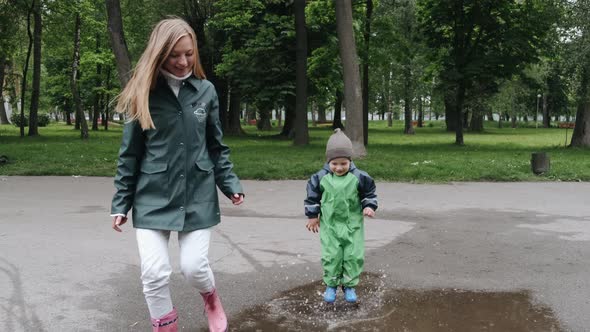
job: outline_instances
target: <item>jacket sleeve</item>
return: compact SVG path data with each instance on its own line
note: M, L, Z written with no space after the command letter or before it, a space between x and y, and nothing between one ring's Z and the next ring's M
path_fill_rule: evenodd
M116 191L112 200L111 211L111 215L118 214L122 214L126 215L133 203L137 179L139 172L141 161L143 157L145 148L143 131L137 121L132 121L125 124L123 131L122 143L119 152L116 175L114 181Z
M376 186L374 180L365 172L361 171L359 177L359 194L361 202L362 208L370 207L375 211L377 210L378 206L376 191Z
M223 134L219 117L219 104L216 92L214 92L209 115L207 119L207 146L209 155L215 166L214 171L216 184L224 194L228 197L236 193L243 194L243 189L237 176L233 171L233 165L229 159L230 151L229 147L222 142Z
M322 191L321 193L320 183L321 177L319 173L315 173L310 179L307 184L307 188L306 189L307 195L304 201L305 215L309 218L315 218L319 217L321 205Z

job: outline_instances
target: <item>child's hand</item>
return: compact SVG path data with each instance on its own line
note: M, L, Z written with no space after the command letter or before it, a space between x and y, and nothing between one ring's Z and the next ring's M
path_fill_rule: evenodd
M308 219L308 224L307 222L306 228L310 231L314 233L317 233L319 230L320 225L319 224L319 218L312 218Z
M367 207L363 209L363 215L366 216L371 217L371 218L375 216L375 212L372 208L368 207Z

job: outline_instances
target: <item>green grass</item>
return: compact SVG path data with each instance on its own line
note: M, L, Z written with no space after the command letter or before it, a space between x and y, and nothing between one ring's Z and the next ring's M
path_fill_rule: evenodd
M435 122L433 127L416 128L416 135L403 135L400 123L389 129L383 121L370 122L368 156L354 162L378 180L410 182L488 181L590 181L590 149L564 148L566 129L504 128L499 130L494 123L486 123L486 132L479 134L465 132L465 146L454 146L454 133L446 133L441 122ZM109 131L90 132L90 140L84 141L79 140L79 132L62 124L53 124L40 129L40 136L20 138L18 128L8 125L0 125L0 155L7 155L11 161L0 168L0 175L60 175L113 176L115 172L117 153L121 137L121 126L112 126ZM237 174L243 179L306 179L321 167L324 161L325 142L332 131L327 127L310 127L310 146L297 147L287 140L279 140L274 137L278 131L260 133L254 127L246 126L247 137L226 137L225 141L232 149L231 157ZM541 176L532 175L530 164L531 152L546 151L551 158L551 172ZM568 130L568 140L573 131Z

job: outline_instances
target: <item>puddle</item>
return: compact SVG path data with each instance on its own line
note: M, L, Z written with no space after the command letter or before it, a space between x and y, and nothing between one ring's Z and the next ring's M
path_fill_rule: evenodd
M350 305L343 300L343 292L339 290L336 304L328 305L323 302L324 285L319 281L284 292L266 304L248 309L230 319L230 331L404 331L420 332L445 331L564 331L553 314L550 308L533 302L530 292L482 292L447 289L427 290L387 289L380 277L372 274L363 274L357 292L359 303Z

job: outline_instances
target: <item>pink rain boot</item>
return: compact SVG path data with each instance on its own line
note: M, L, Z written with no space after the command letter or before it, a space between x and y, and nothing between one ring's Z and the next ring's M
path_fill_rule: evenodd
M151 319L152 326L153 328L153 332L177 332L178 330L177 320L178 318L176 309L173 309L171 312L162 317L158 319Z
M207 293L201 293L202 296L205 303L205 310L208 319L209 329L212 332L223 332L227 331L228 327L227 319L219 297L215 288L211 292Z

